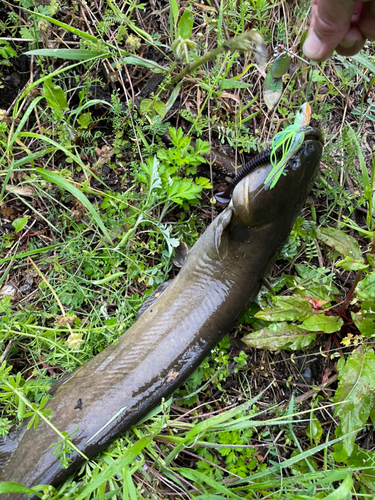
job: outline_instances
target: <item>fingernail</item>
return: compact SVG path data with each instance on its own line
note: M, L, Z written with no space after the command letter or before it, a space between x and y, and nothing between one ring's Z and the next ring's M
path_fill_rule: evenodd
M303 46L303 51L306 57L315 60L319 60L322 53L322 44L318 37L316 36L315 32L310 32Z
M339 45L341 47L347 49L351 48L356 44L357 40L342 40Z

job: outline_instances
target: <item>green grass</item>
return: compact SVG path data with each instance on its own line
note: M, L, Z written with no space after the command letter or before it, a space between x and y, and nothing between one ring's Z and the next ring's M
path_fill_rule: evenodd
M31 0L15 6L0 23L0 76L7 92L7 76L18 71L15 56L26 50L33 56L34 83L25 84L8 106L11 113L0 121L0 213L7 228L0 234L0 283L10 294L0 298L1 402L0 435L27 416L46 419L45 396L53 380L83 364L115 341L135 320L138 309L155 288L177 272L172 266L173 251L181 240L191 247L218 211L211 194L223 180L204 156L213 148L211 161L222 145L229 150L236 168L291 122L303 101L310 73L303 62L293 58L274 112L262 105L263 81L244 31L255 27L269 46L282 42L298 55L308 2L227 1L217 12L214 4L178 4L175 0L150 24L150 6L136 1L106 2L98 13L94 3L34 5ZM373 46L350 60L336 56L312 69L313 121L326 133L321 172L311 199L297 221L270 278L271 290L264 288L238 324L175 394L134 427L59 488L37 489L41 497L48 491L48 498L182 498L213 499L222 498L328 499L373 498L375 487L375 459L371 437L374 410L375 364L373 345L375 310L374 164L371 137L374 118L372 97ZM75 438L59 429L60 455L64 461ZM154 73L165 77L146 94L139 94ZM337 372L338 384L321 391L321 383ZM0 491L23 491L20 486L2 484ZM307 380L309 366L315 369L314 380ZM262 53L259 39L254 47ZM312 388L309 400L303 397Z

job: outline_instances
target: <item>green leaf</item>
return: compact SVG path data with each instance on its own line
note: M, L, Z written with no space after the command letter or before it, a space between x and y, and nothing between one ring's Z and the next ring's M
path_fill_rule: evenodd
M369 265L364 264L363 259L360 261L356 260L350 256L346 256L345 259L336 262L336 266L342 267L343 269L348 270L352 270L356 271L361 270L367 270L369 266Z
M216 491L220 492L225 497L222 497L228 499L230 498L236 500L240 500L244 497L239 496L235 493L221 484L217 482L209 476L203 473L193 469L183 468L179 468L178 470L181 475L199 484L208 485Z
M193 183L192 183L190 179L182 179L173 182L172 185L168 185L167 190L168 200L172 201L180 205L187 200L194 200L199 196L201 192L201 188Z
M100 39L84 31L82 31L70 25L57 20L57 19L42 14L37 11L32 11L28 9L21 7L23 11L27 12L33 16L36 16L43 19L48 22L56 25L74 34L83 39L98 43Z
M366 57L362 54L357 54L355 55L350 57L354 60L355 60L367 68L369 71L375 75L375 65L373 61Z
M249 84L231 79L224 79L220 81L220 89L238 89L247 88L251 86L251 84Z
M162 101L158 100L157 100L153 102L153 106L155 110L162 118L165 116L166 112L166 106Z
M317 418L313 418L306 430L306 435L312 440L318 443L322 435L323 431L322 427L318 419Z
M181 90L182 83L179 83L172 91L168 100L166 107L166 112L167 112L171 109L177 98Z
M82 113L77 120L80 126L80 128L85 129L87 129L90 123L91 117L91 113L89 112L85 112L87 113Z
M153 103L154 102L150 99L143 99L140 104L140 113L143 114L147 113L150 109Z
M94 207L84 194L77 188L62 177L55 173L45 169L40 168L36 168L35 171L42 177L48 181L70 192L74 196L85 206L92 216L102 231L108 242L112 241L111 237L103 223L99 215L96 211Z
M170 8L172 15L174 25L177 23L179 8L178 4L176 0L170 0Z
M275 306L271 308L269 307L256 313L254 316L257 318L272 322L281 321L293 321L298 320L302 321L310 316L314 312L307 299L293 295L294 296L288 296L282 297L280 296L272 298Z
M362 188L363 186L365 196L368 201L370 200L372 195L369 176L365 160L362 152L361 145L357 137L357 136L352 128L348 122L346 128L348 134L352 143L355 145L361 169L362 177ZM375 65L374 66L375 69Z
M0 314L6 313L9 309L11 306L12 298L9 296L4 296L0 301Z
M20 33L21 38L28 40L35 40L35 36L30 29L25 27L21 27L19 30L19 35ZM26 55L26 52L25 53Z
M112 54L108 52L88 50L82 49L38 49L25 52L26 55L34 55L44 57L52 57L66 60L81 61L96 58L107 58L112 57Z
M344 257L351 257L360 262L364 262L363 256L359 246L355 238L347 234L340 230L328 227L326 228L317 229L317 235L318 239L322 241L327 245L333 248L339 252Z
M185 40L190 39L193 27L194 19L194 17L191 11L187 9L185 9L179 21L178 25L177 36L179 36L183 39Z
M63 111L69 109L65 95L63 90L60 86L53 84L52 79L49 79L44 82L43 87L43 93L49 106L56 111L60 112L61 116Z
M352 497L353 480L350 474L349 473L342 483L336 490L325 497L325 500L350 500Z
M210 180L204 177L196 177L194 181L196 185L203 189L211 189L212 187Z
M153 439L156 434L143 437L127 450L121 454L120 458L117 459L112 462L90 482L76 498L75 500L82 500L87 497L100 486L107 482L109 480L115 475L121 473L123 468L133 461Z
M359 282L357 286L356 291L357 296L361 299L371 299L375 297L375 272L373 272L365 277L362 281Z
M375 453L367 449L361 449L358 445L354 445L353 451L350 457L346 461L346 466L354 468L362 469L361 478L361 483L365 482L365 484L369 485L375 492Z
M134 55L123 58L123 62L126 64L135 65L145 67L150 69L155 73L162 73L166 74L168 72L168 68L164 68L153 61L144 59L139 56Z
M351 316L356 326L362 335L368 338L372 337L375 333L375 325L374 318L375 314L373 312L369 312L365 310L366 311L361 311L357 313L351 312Z
M281 78L289 70L290 62L290 58L288 54L284 53L283 53L275 59L275 60L272 64L269 71L272 75L272 77L276 79Z
M342 357L337 364L339 384L334 397L334 403L343 403L335 407L335 416L339 416L341 421L340 431L343 435L343 445L349 457L351 455L356 435L355 431L359 431L366 422L370 414L370 411L374 403L375 377L375 356L372 348L368 347L359 347L350 354L346 361Z
M303 329L310 331L321 331L325 333L333 333L339 331L344 323L342 318L335 316L325 316L324 314L315 315L311 316L304 321L300 327Z
M315 340L316 336L315 334L309 333L295 325L286 323L277 323L274 328L262 328L262 329L249 334L241 339L244 343L252 347L271 350L274 351L281 349L296 350L303 349L309 345Z
M15 219L12 223L12 225L15 229L15 233L17 233L21 231L26 225L28 221L28 217L23 217L25 218L19 218Z
M19 483L11 482L4 482L0 483L0 494L4 494L19 493L30 495L36 495L41 498L44 496L43 493L39 492L35 489L32 489L25 486Z

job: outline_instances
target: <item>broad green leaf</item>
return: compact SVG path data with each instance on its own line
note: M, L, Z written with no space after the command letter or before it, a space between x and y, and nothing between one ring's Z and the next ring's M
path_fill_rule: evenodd
M19 218L15 219L12 223L12 225L15 229L16 234L17 233L21 231L26 225L28 221L28 217L23 217L25 218Z
M287 296L283 297L279 296L273 299L275 305L272 308L268 307L258 312L254 316L257 318L272 322L281 321L293 321L298 320L302 321L310 316L314 312L306 298L294 296Z
M236 89L247 88L251 86L252 85L243 82L237 81L233 79L224 79L220 81L220 89Z
M333 333L339 331L344 323L342 318L335 316L325 316L323 313L318 315L313 315L306 319L300 326L303 329L310 331L321 331L325 333Z
M351 353L347 360L341 358L337 365L339 384L334 397L334 403L343 403L335 407L335 415L340 417L341 424L340 429L343 436L343 445L349 457L352 453L356 432L360 430L366 422L370 414L371 409L374 403L375 377L375 356L372 348L368 347L359 347Z
M295 325L286 323L277 323L274 329L268 328L262 328L262 329L249 334L241 339L244 343L252 347L266 349L273 351L281 349L296 350L303 349L309 345L315 340L316 336L315 334L309 333Z
M288 54L284 53L277 57L270 67L269 71L274 79L281 78L289 70L290 62L290 58Z
M365 264L364 264L363 260L359 261L354 259L354 258L347 256L343 260L336 262L336 266L342 267L345 270L354 270L352 271L364 270L368 269L369 265Z
M87 129L90 123L91 117L91 113L89 112L85 112L87 113L82 113L77 120L80 126L80 128Z
M69 109L65 95L63 90L60 86L53 84L52 79L49 79L44 82L43 87L43 93L49 106L56 111L60 112L61 116L63 111Z
M25 52L26 55L33 55L45 57L52 57L66 60L81 61L94 58L105 58L112 57L112 54L108 52L88 50L82 49L38 49Z
M355 238L347 234L340 230L329 227L325 228L317 229L317 235L318 239L322 241L327 245L333 248L339 252L344 257L348 256L353 258L358 261L364 262L363 256L359 246Z
M18 493L30 495L36 495L41 498L45 495L41 492L39 492L35 489L32 489L25 486L19 483L11 482L4 482L0 483L0 494L7 494L14 493L12 494ZM45 487L48 488L48 486Z
M306 430L306 435L312 440L318 443L322 435L323 431L322 427L318 419L317 418L313 418Z
M373 272L365 277L363 280L358 283L356 290L357 296L361 299L373 299L375 296L375 272Z
M194 17L191 11L187 9L185 9L179 21L178 25L177 36L180 36L182 39L187 40L185 39L190 39L193 27L194 19Z
M143 59L142 57L134 55L126 57L122 59L125 64L136 65L149 68L150 69L155 73L162 73L166 74L168 72L168 68L165 68L159 65L155 62L150 60Z
M150 109L153 103L154 102L150 99L143 99L140 104L140 113L143 114L147 113Z
M48 181L68 191L80 201L87 209L93 217L96 222L109 242L112 241L111 237L103 223L99 215L96 211L94 207L84 194L80 190L70 183L65 179L59 175L55 173L45 169L39 168L35 168L36 172L42 177Z
M156 101L154 101L153 106L155 110L162 118L165 116L166 112L166 106L162 101L158 100Z

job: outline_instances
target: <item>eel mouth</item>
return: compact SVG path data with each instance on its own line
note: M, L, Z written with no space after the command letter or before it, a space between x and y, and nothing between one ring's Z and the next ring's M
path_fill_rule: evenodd
M305 136L304 141L312 140L320 142L323 146L324 144L323 136L321 130L318 129L314 127L307 127L305 131Z
M271 153L270 149L268 149L259 154L251 160L245 166L241 168L239 172L225 191L215 194L215 198L219 203L226 204L230 202L234 189L239 182L245 177L258 168L269 162ZM322 132L317 128L308 126L304 131L304 143L308 141L313 141L318 142L324 145L324 142ZM282 154L280 146L277 153L279 160Z

